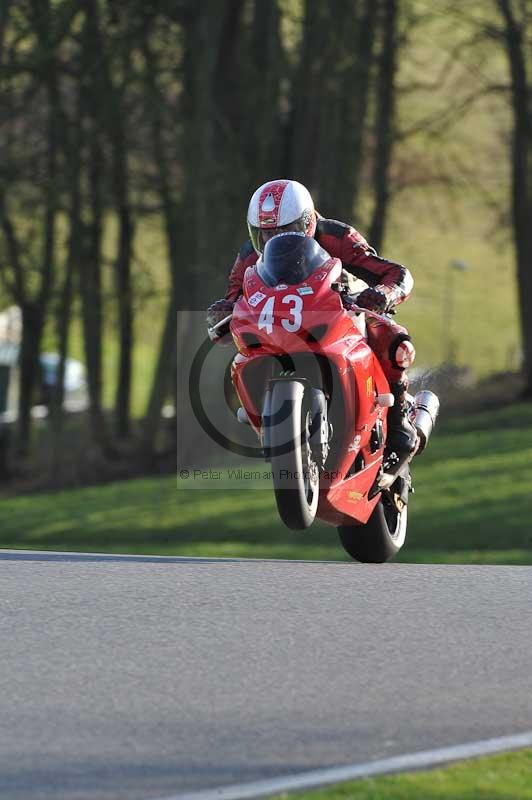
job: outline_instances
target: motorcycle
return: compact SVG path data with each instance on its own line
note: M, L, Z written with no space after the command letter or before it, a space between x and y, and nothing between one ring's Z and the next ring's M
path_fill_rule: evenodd
M298 233L282 233L270 240L257 264L246 271L242 293L231 315L214 327L219 328L230 322L230 331L238 351L232 363L231 378L241 404L237 417L252 426L261 442L265 460L269 461L277 507L282 521L291 529L307 529L316 518L336 527L344 550L357 561L381 563L392 559L404 544L407 528L409 494L413 491L409 466L413 456L395 453L386 446L388 411L395 401L384 373L365 338L365 317L374 313L355 306L347 311L341 298L345 287L341 262L324 251L315 240ZM438 415L439 401L433 392L423 391L409 398L411 420L418 434L417 456L425 449Z

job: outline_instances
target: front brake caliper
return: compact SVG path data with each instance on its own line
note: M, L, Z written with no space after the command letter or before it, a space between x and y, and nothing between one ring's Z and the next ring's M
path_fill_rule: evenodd
M320 469L323 468L329 452L330 446L330 426L327 417L327 404L325 396L322 390L313 388L311 390L311 416L310 435L309 440L312 453Z

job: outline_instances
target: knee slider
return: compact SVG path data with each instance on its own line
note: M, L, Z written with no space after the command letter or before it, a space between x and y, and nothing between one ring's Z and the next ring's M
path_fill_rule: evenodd
M408 369L414 362L416 353L415 348L409 337L406 335L400 335L395 339L390 348L390 359L394 368L401 369Z

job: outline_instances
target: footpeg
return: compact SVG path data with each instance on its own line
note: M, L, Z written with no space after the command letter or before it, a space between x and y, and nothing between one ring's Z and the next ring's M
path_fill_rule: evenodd
M376 400L377 405L384 408L389 408L393 407L395 403L395 399L393 393L385 393L377 395Z

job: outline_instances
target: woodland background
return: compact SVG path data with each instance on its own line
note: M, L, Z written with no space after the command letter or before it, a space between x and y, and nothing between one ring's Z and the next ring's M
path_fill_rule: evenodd
M263 180L290 176L308 185L322 214L354 224L382 254L409 265L417 282L413 296L398 317L412 332L423 368L462 370L471 383L502 372L519 373L515 394L532 394L532 0L486 0L464 4L454 0L193 0L1 0L0 13L0 310L17 305L22 315L16 422L3 423L0 468L5 482L77 483L175 466L177 344L176 314L186 337L186 315L222 296L235 253L247 237L245 215L250 194ZM69 355L86 364L89 410L76 416L65 413L62 378L57 379L44 422L31 413L39 394L39 355L45 351L59 353L59 376Z

